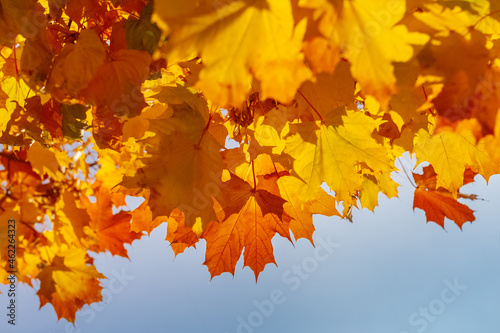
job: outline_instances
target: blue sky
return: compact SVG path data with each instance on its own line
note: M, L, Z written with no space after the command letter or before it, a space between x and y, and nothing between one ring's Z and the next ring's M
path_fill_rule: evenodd
M304 240L299 240L294 246L284 239L273 239L277 266L268 265L256 284L253 272L239 263L235 277L225 274L211 280L204 262L204 243L175 258L165 239L166 225L159 227L151 235L133 243L129 250L130 260L106 255L98 255L95 264L111 280L103 282L105 290L104 302L84 308L77 316L75 328L62 319L59 323L51 305L38 310L39 305L35 290L19 285L18 324L14 329L6 326L5 314L0 322L0 332L86 333L133 332L298 332L367 332L371 333L456 332L499 332L500 328L500 177L493 176L488 187L480 176L476 182L463 188L463 193L475 193L486 200L469 202L470 207L476 211L476 222L463 225L463 231L450 222L446 221L446 231L434 223L426 224L423 211L412 212L412 187L403 174L396 174L397 181L403 183L399 198L387 199L381 195L380 206L373 213L366 210L354 212L354 224L337 218L315 217L317 250ZM5 298L3 293L0 304L4 308ZM320 247L321 243L332 243L327 247Z

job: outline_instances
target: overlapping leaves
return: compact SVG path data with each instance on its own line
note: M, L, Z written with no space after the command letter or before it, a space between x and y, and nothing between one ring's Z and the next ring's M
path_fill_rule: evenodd
M285 0L223 1L126 0L17 1L0 1L0 120L1 166L0 228L5 231L8 218L18 221L18 280L31 285L34 279L40 280L39 298L42 306L51 302L58 317L72 321L82 305L100 301L101 275L92 264L91 252L127 256L127 245L167 221L167 239L176 255L204 240L207 244L205 264L212 277L228 272L233 274L241 257L257 278L267 264L275 263L272 239L276 236L313 241L314 213L351 219L354 208L376 209L380 192L390 198L399 194L390 174L396 171L395 162L405 151L416 156L418 163L431 163L415 176L414 208L423 209L428 220L445 227L446 218L463 228L465 222L474 221L473 211L458 199L477 199L458 190L479 174L487 180L500 172L499 8L491 1L458 2L452 1ZM0 278L6 274L6 238L0 230ZM127 195L145 200L135 210L127 210Z

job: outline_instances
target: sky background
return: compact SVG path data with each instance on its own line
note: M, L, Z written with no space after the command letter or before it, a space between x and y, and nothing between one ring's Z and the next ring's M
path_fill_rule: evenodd
M399 198L388 199L382 195L374 214L367 210L353 212L354 223L334 217L316 216L314 238L318 251L307 240L300 240L293 245L283 238L275 237L273 241L277 266L267 265L256 284L253 272L239 263L234 277L226 273L211 280L207 268L203 266L205 247L204 242L175 258L165 238L166 224L155 229L152 234L128 246L130 260L105 254L96 256L95 266L110 279L104 282L104 302L84 307L73 326L64 320L58 321L52 306L48 305L40 310L36 289L18 285L17 326L7 325L5 285L0 285L0 303L1 309L0 332L58 333L163 332L217 332L221 333L286 332L395 333L432 332L500 332L500 177L493 176L488 187L480 176L475 182L462 188L462 193L473 193L486 200L467 202L475 212L476 222L464 224L462 231L450 221L445 222L446 231L434 223L426 223L424 211L412 211L413 188L402 172L393 178L401 184ZM335 243L330 254L319 244L329 241ZM405 169L411 170L411 161L404 160ZM294 267L303 267L301 275L294 273Z

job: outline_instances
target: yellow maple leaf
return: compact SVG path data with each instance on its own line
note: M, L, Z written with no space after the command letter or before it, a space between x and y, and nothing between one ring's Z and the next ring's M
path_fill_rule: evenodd
M26 99L34 95L33 91L29 88L23 80L19 80L15 77L8 77L1 80L0 84L0 88L5 94L4 108L0 103L0 134L6 131L9 121L11 121L11 117L16 109L24 107L26 103Z
M386 171L387 172L380 172L371 174L371 172L364 175L364 180L362 184L362 188L360 191L359 199L362 207L374 211L375 207L378 206L378 200L380 192L384 193L388 198L396 197L398 193L397 189L398 185L395 181L391 179L390 172Z
M27 155L27 159L31 164L34 170L38 172L42 177L46 174L51 177L55 179L64 178L63 173L61 168L67 168L71 160L66 153L66 152L53 149L44 148L40 143L34 142L29 149Z
M339 47L342 55L352 63L351 69L353 77L359 82L365 92L372 95L384 105L389 101L391 94L396 91L396 79L393 72L393 62L407 62L413 55L413 45L421 45L428 41L429 37L425 34L409 32L405 25L397 24L403 17L405 10L405 1L378 1L366 0L338 1L332 2L324 0L304 0L299 3L305 7L316 9L316 16L320 18L319 29L321 33Z
M281 0L271 0L220 2L218 6L211 1L188 1L181 4L174 0L161 0L155 2L155 13L162 26L167 28L168 41L162 50L171 61L186 59L198 55L202 58L205 67L200 71L198 86L214 103L222 105L230 104L237 105L245 100L252 84L252 75L259 80L262 88L262 98L272 97L284 102L290 102L300 84L310 77L311 73L304 63L303 56L300 51L306 22L295 25L290 2Z
M292 219L289 226L296 240L303 238L307 238L313 245L313 233L315 230L313 223L313 214L321 214L327 216L340 215L336 209L335 204L335 198L327 194L323 189L319 188L313 200L304 201L301 191L304 183L296 177L290 176L282 176L277 181L281 196L287 201L284 205L284 210Z
M75 321L75 314L83 305L101 301L102 299L101 293L102 287L98 279L102 279L106 277L99 273L94 266L86 264L91 259L88 255L85 249L81 248L64 246L62 249L53 248L49 250L57 250L56 254L47 259L51 263L44 267L37 277L41 281L39 290L37 293L40 299L40 308L49 303L53 305L59 319L64 318L71 322Z
M460 2L446 1L439 3L433 3L431 2L424 4L421 11L413 13L415 17L436 31L436 35L445 36L451 32L455 32L465 36L469 34L472 28L476 29L485 34L492 34L496 40L499 35L500 24L494 14L497 13L495 6L492 1L486 0L477 0L473 1L466 1Z
M300 88L296 97L297 102L297 108L293 111L297 117L306 118L317 115L321 116L325 116L334 109L343 106L354 106L354 102L355 82L350 71L350 65L344 61L338 64L332 74L322 73L318 74L313 82L309 81L305 82Z
M305 191L304 195L306 199L313 199L320 185L324 182L334 191L337 201L350 201L351 196L357 196L357 191L361 190L364 179L358 168L362 162L376 172L386 172L393 169L392 162L386 148L375 140L371 135L378 125L376 121L360 112L352 111L344 112L343 107L333 111L324 118L324 123L312 121L299 124L291 124L285 152L294 157L293 169L304 182Z
M437 175L437 183L436 187L442 187L450 191L456 199L458 189L463 185L464 173L466 166L472 167L488 181L491 175L497 174L500 170L500 165L486 151L484 146L476 144L476 139L470 130L465 130L460 133L452 132L444 132L433 135L424 130L420 130L417 134L414 142L415 146L414 150L419 163L426 161L432 165Z
M74 194L67 190L60 195L54 207L55 207L54 226L54 236L56 240L63 241L70 245L74 244L78 246L82 246L82 239L85 247L90 247L90 242L86 241L85 228L89 226L90 217L85 209L77 206L78 199Z

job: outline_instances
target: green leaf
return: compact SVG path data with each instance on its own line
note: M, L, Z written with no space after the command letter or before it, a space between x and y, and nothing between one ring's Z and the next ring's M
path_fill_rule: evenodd
M152 2L150 2L143 8L139 19L128 19L125 23L124 27L126 32L126 38L127 48L132 49L149 51L148 52L152 55L158 46L161 36L161 31L155 23L151 23L152 9Z
M86 113L87 109L85 106L78 104L69 105L67 104L61 104L62 124L62 130L64 137L71 139L82 139L82 131L88 128L86 121Z

